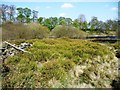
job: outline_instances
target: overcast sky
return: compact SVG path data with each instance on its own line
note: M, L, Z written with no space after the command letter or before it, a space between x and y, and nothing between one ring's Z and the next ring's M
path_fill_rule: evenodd
M94 16L98 17L99 20L103 20L104 21L108 19L117 19L118 15L118 1L120 0L84 0L84 3L83 0L69 0L69 3L68 0L59 0L61 1L57 0L58 1L60 2L56 2L56 0L40 0L41 1L37 0L38 1L34 0L1 0L0 4L14 5L17 7L15 8L22 7L27 7L33 10L37 10L39 13L39 17L61 17L59 16L69 17L73 19L79 18L77 17L81 14L83 14L87 17L86 18L88 22L90 20L92 16ZM20 1L22 2L19 2Z

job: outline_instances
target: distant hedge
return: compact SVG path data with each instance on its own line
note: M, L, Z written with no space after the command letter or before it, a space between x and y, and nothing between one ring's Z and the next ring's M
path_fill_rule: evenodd
M48 36L49 32L48 28L37 23L22 24L19 23L15 24L14 24L10 22L3 24L2 27L2 39L5 40L9 40L24 39L33 39L38 38L39 39L44 38Z
M59 25L57 26L52 30L51 35L57 38L63 37L76 38L84 38L86 34L85 32L76 28L72 26Z
M32 35L34 35L31 37L39 39L43 38L48 37L49 33L49 29L47 27L43 26L38 23L29 23L27 26L28 29L32 31Z

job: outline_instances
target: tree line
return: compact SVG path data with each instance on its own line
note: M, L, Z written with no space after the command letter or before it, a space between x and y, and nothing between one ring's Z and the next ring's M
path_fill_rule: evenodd
M38 15L38 11L32 10L26 7L27 8L20 8L22 7L17 8L13 5L7 6L9 5L1 4L0 7L0 11L1 15L0 13L1 22L4 23L8 22L9 21L13 22L17 23L15 22L24 23L28 23L32 21L34 22L37 21ZM17 14L16 12L17 10Z
M107 31L116 31L117 29L117 22L118 24L117 20L108 20L104 22L103 21L99 21L97 17L93 16L91 20L88 22L87 21L85 17L85 15L81 14L77 19L73 20L70 18L61 17L57 18L58 17L52 17L48 18L40 17L38 18L38 22L44 26L46 26L51 30L57 26L58 25L60 25L73 26L81 30L86 31L98 31L102 32Z
M47 18L43 17L38 17L38 11L32 10L29 8L15 8L15 6L13 5L10 6L2 4L1 6L0 4L0 8L1 14L2 22L13 21L11 22L24 23L37 22L42 25L48 27L48 28L50 31L54 29L57 25L61 25L72 26L79 29L88 32L86 31L94 32L92 31L101 32L105 33L103 32L115 31L117 30L117 26L118 22L117 20L110 20L102 21L98 20L98 18L94 16L93 16L89 22L87 22L85 15L81 14L77 19L73 20L71 18L61 17L51 17ZM17 11L17 17L16 14L16 9Z

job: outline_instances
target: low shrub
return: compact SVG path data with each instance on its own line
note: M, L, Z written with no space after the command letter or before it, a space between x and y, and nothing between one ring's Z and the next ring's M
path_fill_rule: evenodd
M62 67L61 66L59 62L57 61L59 60L53 60L55 61L51 61L44 63L42 68L40 69L41 77L44 81L48 81L54 77L55 77L56 80L61 80L65 79L66 75L66 73Z
M86 36L85 32L82 31L77 29L78 28L76 28L72 26L68 26L60 25L58 26L57 26L52 30L51 35L57 38L63 37L76 38L84 38L85 34Z
M22 24L18 23L16 24L10 23L6 23L2 25L2 39L5 40L9 40L24 39L35 39L35 38L39 39L43 38L48 37L49 33L49 32L48 28L37 23Z
M40 74L41 72L40 79L41 83L44 87L44 83L46 86L47 84L50 80L54 79L61 83L65 83L66 82L66 78L71 77L69 75L69 71L73 68L75 64L71 61L69 60L52 60L54 61L49 61L43 64L43 65L40 69Z
M31 36L32 34L30 30L26 28L26 26L22 24L16 24L10 23L6 23L2 25L2 39L5 40L10 40L23 39L28 39L33 38Z
M35 76L33 72L21 73L15 72L17 73L10 73L3 79L2 80L2 87L5 88L35 88ZM13 78L8 78L11 77Z
M35 39L35 38L40 39L48 37L49 33L49 31L47 27L43 26L38 23L29 23L28 25L27 23L27 27L32 33L32 38Z
M120 51L120 41L118 41L112 44L112 45L115 49L119 49Z
M25 49L26 50L30 53L17 53L13 56L12 57L8 57L5 61L5 64L10 67L10 71L3 79L3 84L4 86L17 87L50 87L49 84L50 81L53 80L60 83L61 86L59 87L66 87L63 85L67 85L66 86L71 83L69 83L65 84L68 78L68 76L71 76L71 71L73 71L73 76L78 72L78 74L82 72L84 72L83 73L77 76L77 75L73 78L73 77L69 77L72 78L71 81L71 82L75 82L74 81L73 79L77 79L76 81L78 81L80 83L93 83L95 86L96 84L92 82L89 74L94 73L99 74L99 72L98 72L100 68L99 66L103 67L103 66L107 65L107 67L104 68L106 72L108 72L106 70L110 68L106 68L108 67L113 67L114 69L114 63L110 64L112 66L108 66L112 59L108 59L112 57L113 57L110 50L107 46L97 43L85 40L75 39L64 38L66 37L62 38L54 39L44 39L40 40L38 39L26 40L26 42L30 42L33 44L30 47ZM105 73L105 75L100 75L100 77L108 77L110 76ZM74 69L75 66L79 66L75 72ZM23 41L21 40L20 42L16 41L17 42L14 41L13 43L19 43ZM105 58L106 54L109 57L107 58ZM85 71L84 67L85 65L86 69ZM102 68L101 70L100 74L102 72ZM99 56L100 58L97 57Z
M62 68L65 68L63 69L67 72L73 68L75 64L72 60L60 60L59 62Z

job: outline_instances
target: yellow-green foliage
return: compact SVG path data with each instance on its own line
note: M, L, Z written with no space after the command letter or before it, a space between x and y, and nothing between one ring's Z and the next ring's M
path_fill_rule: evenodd
M6 23L2 25L2 39L5 40L10 40L25 39L32 39L39 38L37 39L48 37L49 32L48 28L37 23L22 24L19 23L15 24L8 22L10 23Z
M13 44L19 45L24 42L25 42L25 39L20 39L18 40L11 40L13 41L9 40L8 41Z
M33 40L35 38L39 39L43 38L48 37L49 31L47 27L43 26L38 23L30 23L25 26L32 32L32 34Z
M8 58L7 59L5 63L10 69L10 71L3 79L3 86L13 87L45 87L43 86L47 87L49 86L45 86L49 81L50 80L54 78L62 83L63 82L64 82L69 75L69 71L77 64L77 65L86 63L88 59L91 60L95 60L92 58L99 56L104 57L104 55L108 55L112 53L110 51L106 46L100 45L100 44L84 40L76 39L61 38L57 39L44 39L40 40L36 39L32 40L28 40L25 42L29 42L33 45L25 49L30 53L23 53L25 54L19 53L18 54ZM84 80L89 77L85 76L86 77L82 79Z
M10 40L23 39L28 39L32 38L32 36L31 38L32 34L31 30L27 29L25 25L21 24L20 24L6 23L2 25L2 39L5 40Z
M120 41L118 41L113 44L112 45L115 49L119 49L120 51Z
M52 60L54 61L49 61L43 64L43 65L40 69L40 73L41 73L40 77L41 83L43 86L44 88L44 84L46 86L49 80L53 79L54 78L56 79L54 80L59 80L61 83L66 82L66 78L67 78L70 76L66 74L69 74L69 70L71 70L74 66L74 62L73 62L69 60Z
M51 35L58 38L63 37L76 38L84 38L86 35L87 34L83 31L76 28L72 26L59 25L57 26L52 30Z
M41 74L41 78L42 77L44 81L52 79L54 77L58 80L60 80L65 77L65 73L66 74L64 70L61 66L59 62L58 61L57 59L56 61L54 61L50 62L50 61L43 64L43 66L40 70Z

